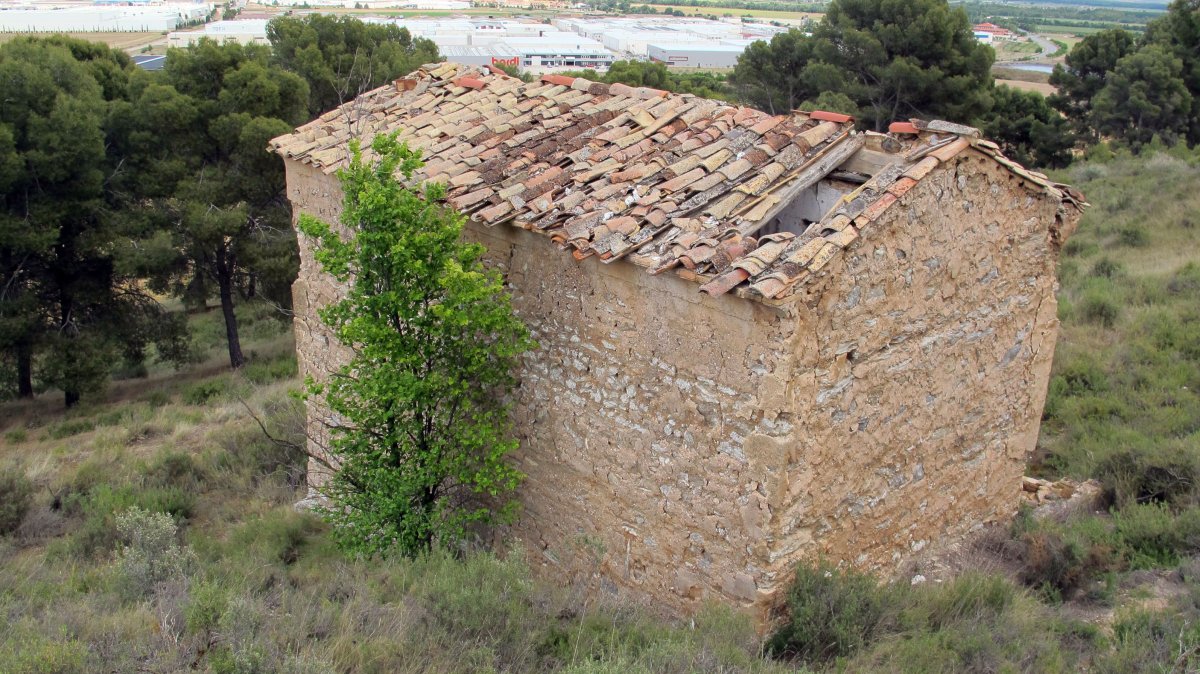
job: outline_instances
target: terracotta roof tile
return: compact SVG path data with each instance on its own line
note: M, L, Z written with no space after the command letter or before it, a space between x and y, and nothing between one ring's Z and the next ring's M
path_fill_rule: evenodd
M800 237L786 231L757 239L751 233L795 195L796 177L820 168L827 173L837 167L820 163L833 148L855 149L849 116L820 112L772 116L753 109L645 88L547 74L536 83L524 83L495 69L449 64L433 64L375 90L271 143L277 153L330 173L347 163L351 132L367 141L376 134L391 132L423 153L426 163L415 178L447 183L449 203L489 226L505 221L543 233L581 260L593 255L607 263L627 257L657 273L682 266L711 295L730 293L773 299L787 298L801 284L825 274L840 251L855 244L860 233L852 221L867 226L936 167L971 148L1007 167L1031 189L1083 208L1082 195L1005 159L994 144L978 139L978 130L948 123L913 121L892 126L902 150L895 160L835 206Z

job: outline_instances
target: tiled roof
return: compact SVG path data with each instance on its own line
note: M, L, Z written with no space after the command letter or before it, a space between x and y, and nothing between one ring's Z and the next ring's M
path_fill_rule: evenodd
M1079 207L1083 197L1004 158L995 144L979 139L977 130L942 122L898 122L889 136L855 133L849 116L820 112L772 116L756 110L659 90L552 75L526 84L497 70L448 63L429 65L394 83L370 92L273 142L271 147L284 157L304 162L330 173L347 164L349 139L393 132L424 156L419 179L448 183L447 202L488 226L505 223L543 234L581 260L594 255L607 264L623 258L647 268L651 274L671 272L699 281L701 290L714 295L732 292L770 302L790 297L935 166L972 146L1020 175L1028 187ZM865 182L799 235L787 232L756 236L796 195L830 174L866 145L883 143L887 161Z

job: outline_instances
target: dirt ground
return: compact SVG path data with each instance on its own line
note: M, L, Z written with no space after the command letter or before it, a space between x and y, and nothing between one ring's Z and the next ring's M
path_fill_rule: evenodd
M1056 92L1056 88L1051 84L1044 82L1037 82L1003 79L995 79L996 84L1003 84L1016 89L1026 91L1034 91L1045 95L1049 95Z

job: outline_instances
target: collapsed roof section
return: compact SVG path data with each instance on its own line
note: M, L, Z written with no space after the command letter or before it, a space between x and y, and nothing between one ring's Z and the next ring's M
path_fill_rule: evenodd
M270 143L277 153L331 173L348 163L350 139L394 132L424 157L418 180L447 182L447 202L487 226L506 224L544 234L579 260L594 256L607 263L623 259L648 268L650 274L671 272L701 282L700 290L716 295L732 292L772 303L791 297L931 170L972 147L1019 175L1026 187L1081 209L1082 196L1004 158L995 144L980 139L976 129L942 122L895 123L888 135L855 132L850 116L822 112L775 115L693 96L553 75L528 84L496 70L446 63L428 65L392 84L375 90Z

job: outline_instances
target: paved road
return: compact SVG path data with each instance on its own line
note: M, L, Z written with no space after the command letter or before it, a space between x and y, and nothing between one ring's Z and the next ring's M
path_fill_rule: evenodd
M1036 60L1044 60L1049 59L1051 54L1054 54L1059 47L1049 39L1036 33L1022 33L1036 43L1043 51Z

